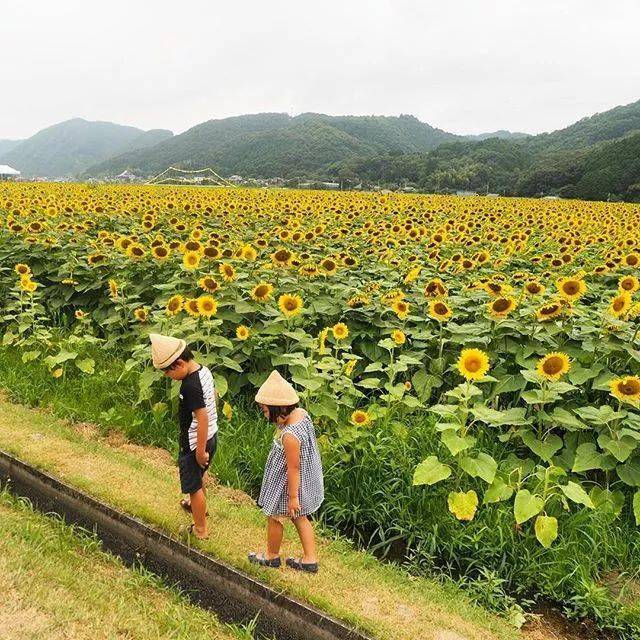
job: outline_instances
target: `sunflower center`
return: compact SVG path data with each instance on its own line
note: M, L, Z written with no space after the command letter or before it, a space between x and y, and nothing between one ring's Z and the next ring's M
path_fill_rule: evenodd
M620 382L619 387L618 387L622 395L631 396L640 394L640 381L631 379Z
M481 367L481 361L477 358L473 357L469 358L465 361L465 368L470 372L474 373L478 371Z
M556 375L562 371L563 367L563 359L557 356L552 356L545 361L543 365L544 372L548 375Z
M442 303L437 303L434 308L436 314L441 315L446 315L448 311L448 309L446 305Z
M496 312L503 312L507 311L510 307L510 301L504 298L500 298L502 299L498 299L494 304L493 307Z

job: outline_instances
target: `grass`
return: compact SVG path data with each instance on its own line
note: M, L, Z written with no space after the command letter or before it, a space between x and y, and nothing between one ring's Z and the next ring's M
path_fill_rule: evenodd
M116 558L102 551L98 540L83 530L65 524L57 518L47 517L34 511L27 502L16 499L3 490L0 494L0 590L3 602L0 608L0 635L4 638L42 639L110 640L116 637L130 640L181 639L247 640L252 637L249 627L232 627L220 623L214 615L191 604L182 594L166 586L160 579L141 568L129 569Z
M354 550L344 540L321 538L320 543L322 570L317 576L301 575L285 569L276 571L255 567L246 560L246 551L262 548L264 537L263 518L247 494L218 485L209 491L211 540L196 543L206 551L262 579L276 588L301 598L382 639L407 640L418 637L435 640L460 637L470 640L516 638L519 634L503 621L472 604L458 589L423 578L410 578L398 568L380 563L370 554ZM48 414L0 401L0 448L60 477L73 485L174 535L180 535L180 530L188 521L178 508L179 491L174 463L166 451L133 445L123 440L107 442L92 428L78 429ZM294 553L297 549L289 528L284 553Z

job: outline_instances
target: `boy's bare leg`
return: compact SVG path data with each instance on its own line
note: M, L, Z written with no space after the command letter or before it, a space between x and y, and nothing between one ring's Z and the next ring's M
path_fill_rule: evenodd
M298 532L303 548L303 553L302 562L306 564L318 562L317 561L315 538L313 527L307 516L301 516L292 520Z
M279 557L280 549L283 537L284 528L282 523L274 518L268 517L267 534L267 548L266 559L269 560Z
M190 494L191 509L195 526L195 533L197 537L205 537L207 534L206 507L206 501L203 489L201 487L197 492Z

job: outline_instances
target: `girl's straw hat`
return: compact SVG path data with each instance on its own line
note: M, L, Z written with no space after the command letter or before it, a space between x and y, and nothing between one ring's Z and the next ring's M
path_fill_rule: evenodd
M287 381L275 369L269 376L259 389L255 397L256 403L272 406L289 406L299 403L299 397L292 385Z
M152 358L154 367L161 369L168 367L179 357L186 348L186 344L185 340L153 333L149 335L151 342Z

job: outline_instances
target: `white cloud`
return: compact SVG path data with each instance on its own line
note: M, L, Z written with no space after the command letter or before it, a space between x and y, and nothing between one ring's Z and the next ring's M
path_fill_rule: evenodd
M599 0L350 0L305 3L289 0L214 2L205 0L171 1L112 0L108 3L34 0L28 3L0 3L0 37L4 61L0 87L0 138L25 137L45 126L73 117L108 120L147 128L162 127L179 132L209 118L264 111L316 111L333 114L389 114L410 113L435 126L462 134L503 128L536 132L562 127L586 115L640 99L640 67L637 63L637 28L640 21L640 3L630 0L603 3Z

